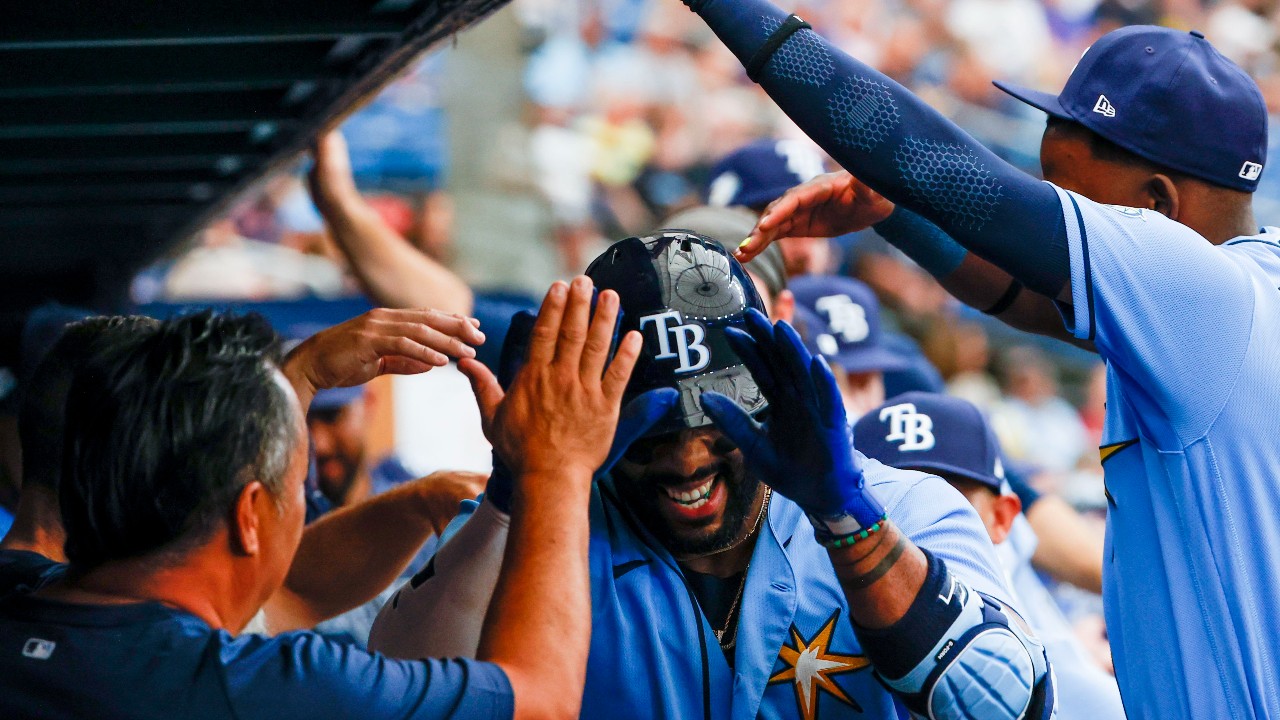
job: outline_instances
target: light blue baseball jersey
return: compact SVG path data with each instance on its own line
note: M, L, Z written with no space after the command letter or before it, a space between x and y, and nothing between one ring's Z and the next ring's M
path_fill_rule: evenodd
M1092 340L1107 364L1107 410L1101 451L1109 503L1104 571L1105 613L1122 695L1129 718L1280 717L1280 634L1274 629L1280 616L1280 465L1280 290L1280 231L1272 229L1216 247L1190 229L1155 212L1105 206L1059 189L1069 238L1073 306L1063 312L1068 328L1079 338Z
M825 548L814 540L812 526L797 505L775 493L753 554L744 589L733 667L725 660L714 633L672 556L625 512L605 481L593 497L590 557L592 585L592 637L582 712L584 718L646 718L763 719L907 718L906 708L877 681L850 624L848 605ZM965 499L941 479L866 460L866 481L900 529L917 544L944 559L950 571L970 587L1006 602L1010 597L982 522Z
M1101 669L1089 655L1030 562L1039 541L1024 515L1018 514L1007 539L995 548L1008 578L1008 583L1016 596L1014 601L1044 646L1055 673L1059 720L1123 720L1125 716L1115 679Z

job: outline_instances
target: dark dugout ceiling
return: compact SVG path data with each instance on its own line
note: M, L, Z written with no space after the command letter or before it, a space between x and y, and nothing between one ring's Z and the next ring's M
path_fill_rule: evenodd
M509 0L105 0L41 0L3 3L0 9L0 316L11 317L48 300L109 309L123 299L133 273L191 235L260 178L297 155L320 130L368 98L426 49L483 17Z

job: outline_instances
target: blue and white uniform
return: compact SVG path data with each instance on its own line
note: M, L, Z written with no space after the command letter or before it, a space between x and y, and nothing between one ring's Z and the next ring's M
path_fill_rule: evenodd
M1154 212L1100 205L1059 189L1070 242L1073 302L1067 325L1078 338L1092 340L1107 363L1107 412L1101 449L1109 505L1104 572L1105 614L1119 683L1132 717L1272 717L1280 715L1280 638L1274 631L1280 600L1280 443L1273 441L1280 429L1273 405L1280 394L1280 235L1274 228L1215 247L1193 231Z
M1038 639L1044 644L1055 675L1060 720L1122 720L1125 716L1115 678L1104 672L1088 654L1031 563L1038 541L1025 516L1018 514L1006 540L995 547L997 554L1007 574L1009 584L1016 596L1017 607L1034 630Z
M1077 338L1092 340L1109 369L1104 471L1110 500L1104 585L1106 615L1122 697L1130 718L1280 717L1280 637L1271 627L1280 613L1280 491L1280 423L1273 406L1280 393L1280 250L1271 231L1216 247L1189 228L1155 213L1100 205L1014 169L890 78L838 50L795 18L764 0L686 0L787 114L834 159L887 198L934 223L963 247L1002 268L1028 289L1056 299L1069 281L1072 299L1065 321ZM1091 76L1067 89L1112 93L1075 108L1067 116L1107 137L1101 118L1132 123L1127 148L1177 136L1171 92L1194 85L1198 128L1208 116L1221 132L1180 131L1213 152L1182 153L1163 162L1224 187L1250 192L1256 187L1265 147L1265 110L1256 84L1196 35L1153 28L1112 32L1112 46L1127 49L1111 76ZM1162 118L1138 112L1144 93L1160 95ZM1158 70L1163 84L1145 89L1125 80ZM1078 67L1102 63L1101 41ZM1147 58L1177 57L1159 68L1145 66ZM1125 92L1125 108L1112 104ZM1180 144L1162 141L1157 151Z
M591 508L592 638L582 716L615 720L630 718L906 718L907 708L878 681L854 633L845 596L832 567L827 550L815 541L812 525L798 506L775 492L746 574L732 669L674 558L620 505L607 479L594 491ZM937 477L890 468L868 458L864 467L867 484L905 535L946 562L947 570L969 587L1003 602L1011 597L981 521L963 496ZM474 616L483 615L489 594L482 592L470 610L422 611L425 597L476 595L475 564L500 564L502 544L497 536L476 542L482 549L456 565L443 557L468 529L465 525L443 544L431 580L411 583L382 611L370 645L381 648L379 637L414 635L458 644L460 627L479 628ZM407 646L400 642L395 654L432 654L442 646ZM481 506L474 520L498 517Z

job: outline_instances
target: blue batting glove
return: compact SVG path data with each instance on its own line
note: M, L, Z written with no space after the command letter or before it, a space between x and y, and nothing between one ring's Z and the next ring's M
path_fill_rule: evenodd
M599 479L609 471L631 445L671 411L680 399L679 391L672 388L659 388L644 393L634 398L622 409L610 451L604 464L596 471L594 478ZM493 470L486 486L485 497L490 504L504 513L510 514L514 480L511 472L495 453L493 457Z
M862 456L855 451L839 388L824 358L811 356L796 332L786 321L772 325L758 310L748 309L745 321L746 331L731 327L725 331L730 343L746 365L769 404L769 418L761 425L727 396L709 391L700 395L703 408L723 433L743 451L748 468L776 491L800 505L811 518L820 540L853 534L883 521L884 509L865 487L862 470Z

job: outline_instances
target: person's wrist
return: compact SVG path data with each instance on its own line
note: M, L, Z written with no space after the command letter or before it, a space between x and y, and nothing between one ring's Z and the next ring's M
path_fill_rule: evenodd
M536 466L523 468L516 474L511 503L511 507L536 505L563 506L583 502L590 492L593 473L581 466L562 465L554 467Z
M293 388L304 411L320 388L311 373L312 367L309 340L306 340L293 349L281 363L280 370Z
M580 474L593 475L597 468L588 461L550 458L546 459L532 459L526 458L520 465L519 475L523 476L544 475L576 475Z

